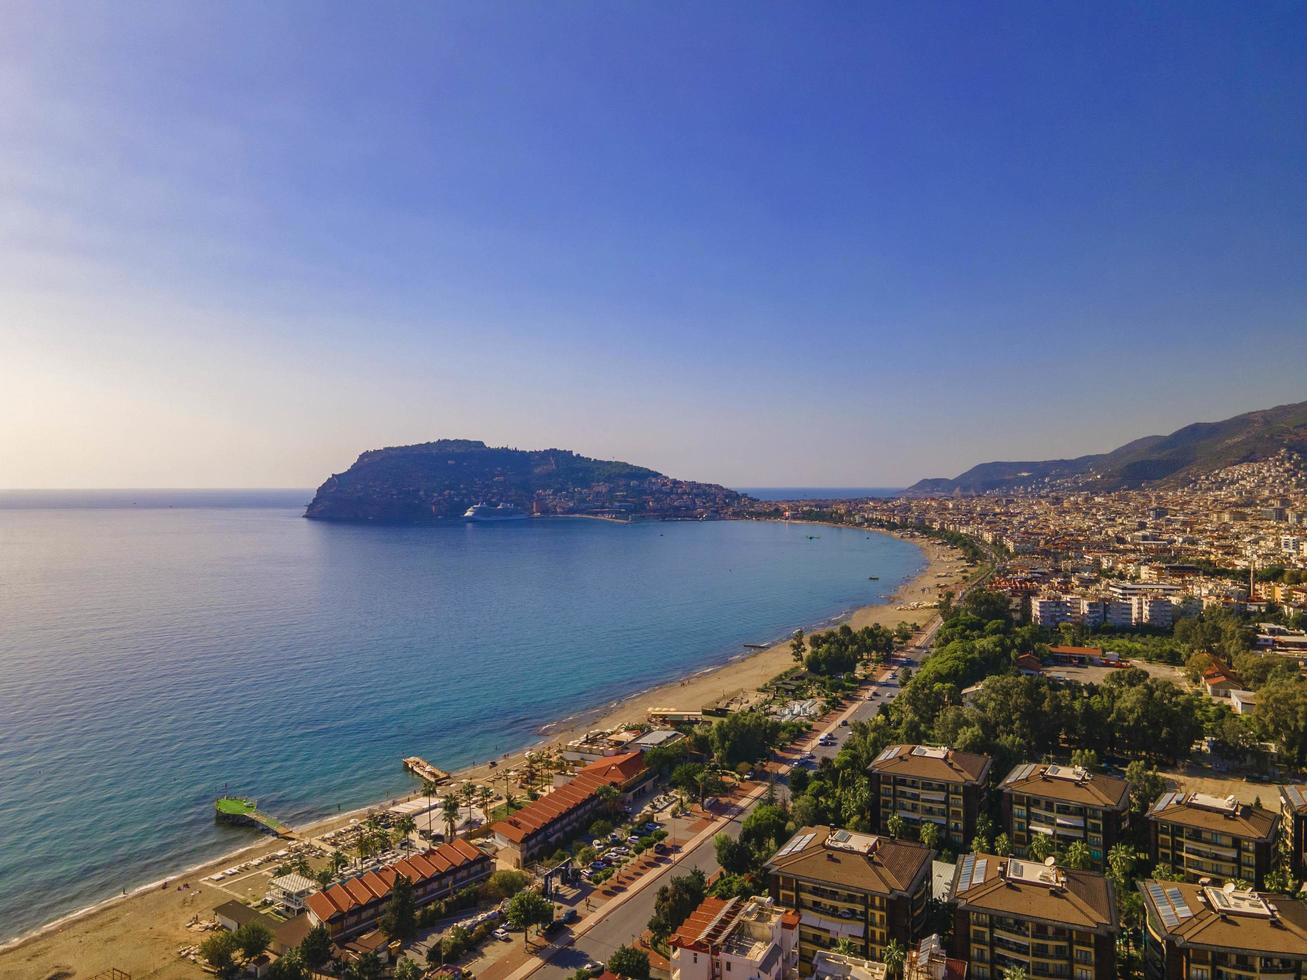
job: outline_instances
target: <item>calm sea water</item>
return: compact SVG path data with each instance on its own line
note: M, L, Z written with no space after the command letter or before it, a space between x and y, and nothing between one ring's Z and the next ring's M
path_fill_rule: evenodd
M300 518L308 492L135 493L0 494L0 878L0 936L14 936L52 918L249 841L249 832L214 826L210 801L225 788L257 797L266 809L293 823L406 792L413 786L399 760L413 753L451 769L530 744L545 723L740 653L744 642L765 642L879 598L923 567L921 552L906 542L856 531L747 522L612 524L579 519L407 528L331 525Z

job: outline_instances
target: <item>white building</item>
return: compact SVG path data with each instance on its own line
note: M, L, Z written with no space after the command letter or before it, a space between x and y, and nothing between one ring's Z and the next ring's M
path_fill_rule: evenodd
M265 896L266 900L284 912L291 915L304 911L308 896L318 891L319 887L318 882L296 873L292 873L272 879Z
M724 899L708 897L682 924L671 938L671 980L780 980L798 975L798 914L775 905L764 897Z

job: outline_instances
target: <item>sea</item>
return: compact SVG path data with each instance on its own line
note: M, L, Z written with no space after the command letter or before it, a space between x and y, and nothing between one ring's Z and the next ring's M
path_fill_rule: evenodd
M256 797L261 807L291 825L399 796L416 788L400 760L417 754L451 771L536 742L547 724L744 654L744 643L766 643L884 598L925 566L923 554L912 543L852 529L741 521L616 524L579 518L408 527L331 524L301 518L311 491L285 491L0 492L0 883L0 939L12 938L50 920L254 841L253 832L214 824L212 800L226 792Z

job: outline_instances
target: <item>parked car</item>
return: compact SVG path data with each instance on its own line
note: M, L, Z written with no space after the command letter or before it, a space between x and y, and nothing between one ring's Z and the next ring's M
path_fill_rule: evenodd
M494 930L492 934L495 938L501 941L511 941L511 937L508 931L502 927Z
M604 968L603 964L593 960L586 962L584 969L593 977L598 977L604 972Z
M575 921L580 917L574 908L567 908L563 910L559 921L566 923L570 923Z
M849 723L848 718L842 719L840 723L841 727L848 727Z

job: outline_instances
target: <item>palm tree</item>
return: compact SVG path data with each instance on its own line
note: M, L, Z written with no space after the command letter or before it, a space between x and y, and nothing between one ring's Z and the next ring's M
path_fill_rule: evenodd
M459 814L459 804L456 798L451 794L444 797L442 801L442 813L445 823L447 840L454 840L454 830Z
M428 815L428 838L430 838L432 832L433 806L432 799L435 795L437 791L437 785L434 781L424 778L422 786L422 792L426 797L428 805L427 813Z
M332 852L330 860L330 868L334 875L339 875L342 870L349 865L349 859L345 856L343 852L338 849Z
M463 805L468 806L468 818L470 822L472 816L471 807L476 797L476 789L471 782L465 782L460 788L459 793L459 797Z
M882 958L888 969L891 976L898 976L906 959L906 950L896 939L892 939L884 948Z
M407 840L413 832L415 828L415 821L413 817L409 815L404 815L397 819L394 828L394 836L393 841L397 846Z
M494 800L494 791L487 785L483 785L478 787L477 798L478 804L488 816L490 803Z

